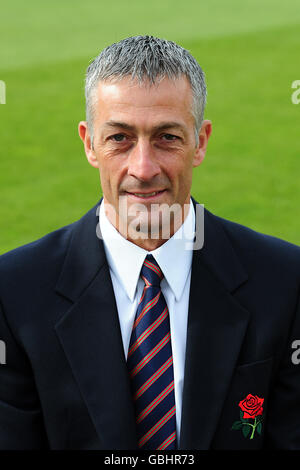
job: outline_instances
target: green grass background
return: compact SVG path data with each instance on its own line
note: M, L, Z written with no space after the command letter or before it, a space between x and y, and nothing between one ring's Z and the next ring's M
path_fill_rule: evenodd
M101 196L98 171L88 165L77 131L78 121L84 119L84 73L88 64L106 45L131 35L150 34L174 40L191 51L205 71L208 85L208 103L205 117L213 121L213 131L204 163L195 170L192 193L196 199L216 214L297 244L300 240L299 199L300 105L291 104L292 82L300 78L299 56L300 44L300 0L211 0L207 2L197 0L154 0L150 3L139 1L54 0L50 2L13 0L0 5L0 79L5 81L7 89L6 104L0 106L0 253L38 238L81 217Z

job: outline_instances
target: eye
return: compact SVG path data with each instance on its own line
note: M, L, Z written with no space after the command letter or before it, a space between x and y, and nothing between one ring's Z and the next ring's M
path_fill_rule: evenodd
M163 139L169 141L167 142L171 142L174 141L178 139L178 136L177 136L170 134L163 134L162 137Z
M124 134L120 133L116 134L115 134L109 137L109 139L115 142L124 142L126 138L126 136Z

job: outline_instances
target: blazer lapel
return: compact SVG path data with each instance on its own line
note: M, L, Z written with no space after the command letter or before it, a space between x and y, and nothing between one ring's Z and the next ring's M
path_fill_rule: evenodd
M99 447L106 449L137 449L137 441L135 427L135 417L132 402L130 388L117 311L109 270L106 260L102 241L96 236L96 226L98 222L95 208L79 221L74 229L74 233L57 286L57 291L74 302L72 307L68 310L56 325L56 331L88 409L99 436Z
M188 323L186 357L181 428L180 449L208 449L212 440L222 408L247 327L249 316L249 312L238 304L230 292L247 280L247 276L236 255L221 225L213 215L205 210L205 224L204 247L200 250L194 251L193 258Z

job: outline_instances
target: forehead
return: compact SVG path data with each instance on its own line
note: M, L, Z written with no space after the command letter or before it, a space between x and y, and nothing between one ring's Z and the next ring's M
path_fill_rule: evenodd
M156 84L151 84L147 81L140 83L131 79L131 78L127 77L117 82L99 82L96 92L95 111L95 117L100 124L110 120L135 121L128 123L133 124L150 122L155 124L155 121L180 119L193 126L192 107L192 92L190 84L186 77L181 77L175 80L165 78Z

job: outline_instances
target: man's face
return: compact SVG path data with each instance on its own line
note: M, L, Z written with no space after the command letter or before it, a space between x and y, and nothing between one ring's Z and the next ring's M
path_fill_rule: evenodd
M205 121L200 132L199 145L195 143L194 119L191 112L192 96L190 84L185 77L172 81L164 78L158 85L140 84L128 78L116 83L100 82L98 86L93 128L94 128L94 146L93 150L85 123L79 123L79 133L84 142L87 156L90 163L99 170L105 205L112 205L119 217L119 200L126 198L128 211L133 204L141 203L150 211L151 205L165 203L170 206L176 203L182 207L189 202L193 167L198 166L204 158L207 141L211 130L211 122Z

